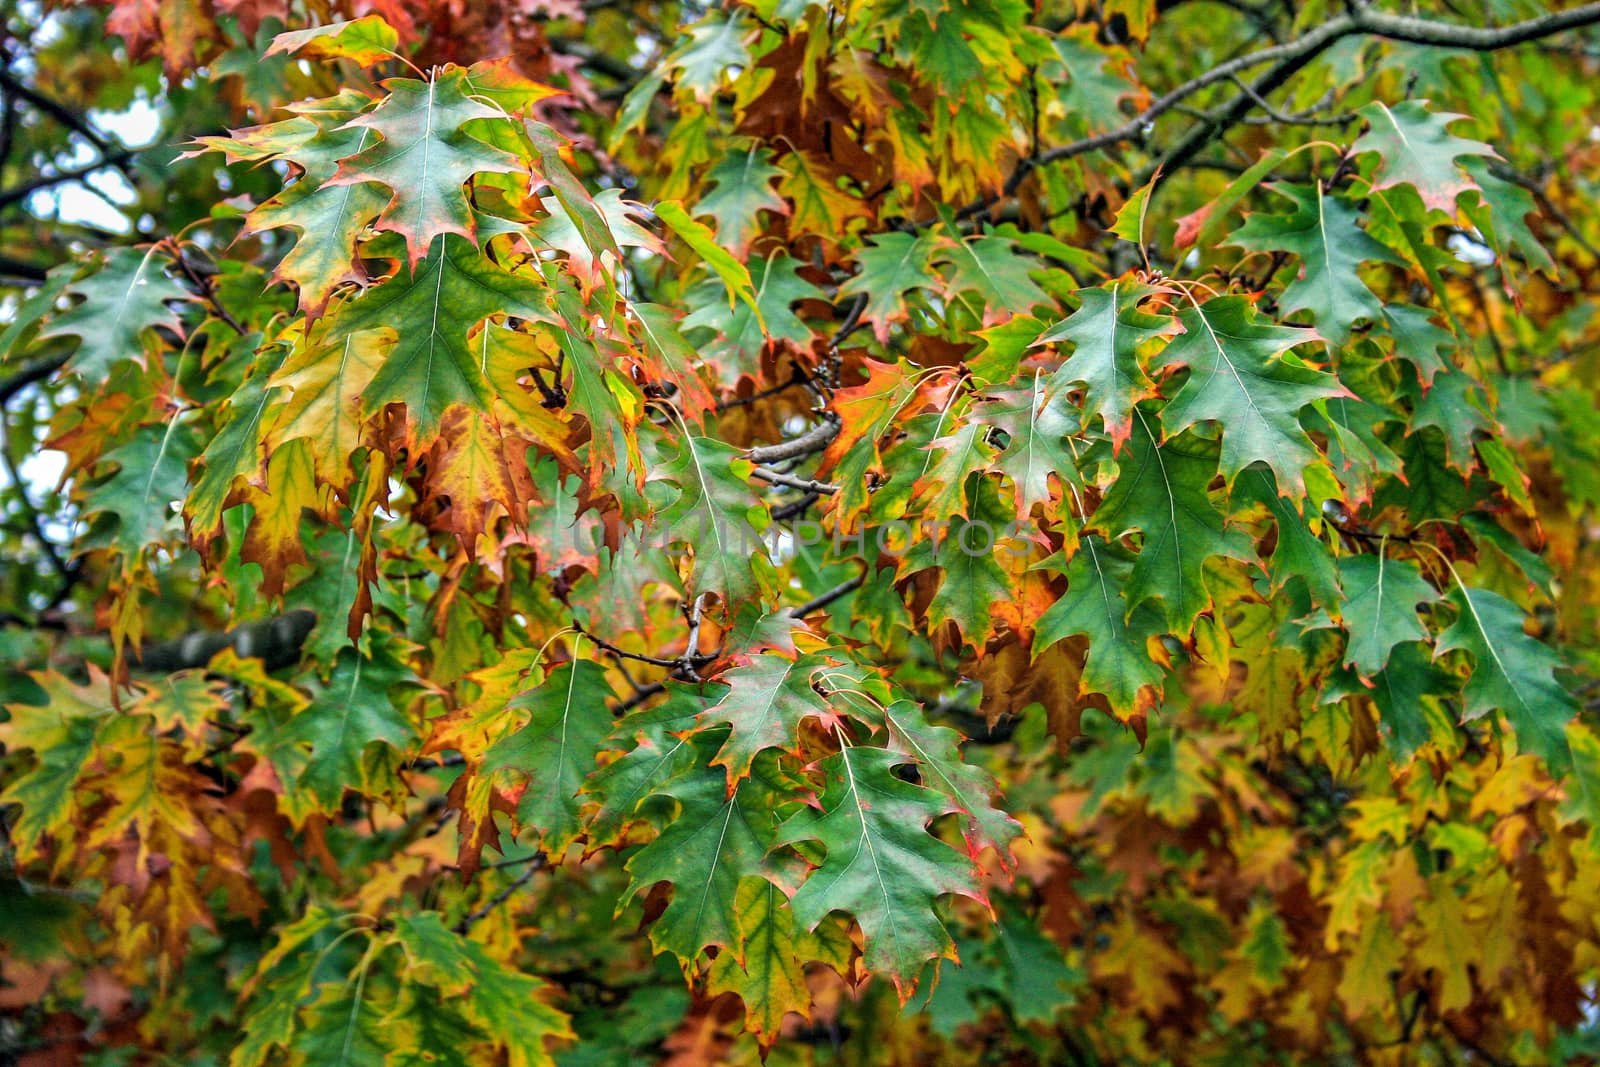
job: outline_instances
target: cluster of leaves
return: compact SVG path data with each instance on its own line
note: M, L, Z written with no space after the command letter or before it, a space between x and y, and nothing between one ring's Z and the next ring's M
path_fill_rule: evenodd
M333 12L119 1L103 19L130 64L158 60L185 143L137 241L88 241L40 209L37 193L81 177L58 161L8 201L65 261L18 267L0 354L7 479L18 565L3 581L2 686L5 978L1 1053L102 1052L198 1063L605 1063L806 1058L830 1040L861 1060L1160 1061L1450 1057L1544 1062L1591 1056L1600 928L1600 743L1586 699L1599 662L1595 461L1595 146L1565 141L1571 114L1595 115L1596 60L1581 44L1600 7L1500 12L1487 30L1317 3L1291 14L1239 4L1224 32L1198 5L949 3L539 6L528 12L376 3ZM45 502L17 459L42 444L66 457L66 476ZM48 97L16 81L5 111ZM54 27L103 17L76 8L44 17ZM208 76L232 95L200 105Z

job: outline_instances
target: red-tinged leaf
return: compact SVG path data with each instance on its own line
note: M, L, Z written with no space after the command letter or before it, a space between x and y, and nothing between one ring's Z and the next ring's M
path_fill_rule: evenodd
M644 351L640 362L650 378L672 385L675 404L684 418L702 428L707 414L716 408L715 398L703 379L701 372L702 361L696 351L683 337L680 331L681 321L674 318L671 310L661 305L637 303L632 308L639 322L644 342Z
M1351 149L1354 153L1377 152L1381 158L1372 188L1383 190L1402 183L1413 186L1426 209L1437 209L1453 215L1458 195L1478 187L1457 161L1464 156L1499 157L1489 145L1448 133L1449 125L1467 116L1453 113L1429 112L1426 101L1406 101L1391 108L1378 100L1361 108L1359 114L1369 122L1369 128Z
M336 174L322 185L325 189L374 181L388 187L392 196L375 223L378 230L399 233L406 241L409 265L414 271L442 233L476 240L476 220L464 186L476 173L525 174L529 170L523 160L474 136L466 127L475 121L511 124L505 114L476 98L467 70L447 66L436 71L429 80L392 79L384 84L389 93L376 108L351 120L346 127L370 129L382 139L343 159Z
M428 456L428 496L442 504L444 525L459 538L469 556L476 554L479 538L490 532L499 518L506 515L514 524L525 524L533 489L527 465L517 441L506 437L493 419L474 414L464 407L449 408L441 424L440 434Z
M1078 384L1085 386L1084 411L1098 413L1116 451L1120 451L1131 432L1135 404L1156 394L1156 386L1147 374L1138 353L1143 344L1178 328L1172 319L1140 308L1151 297L1168 295L1166 290L1120 279L1104 289L1085 289L1077 293L1082 303L1076 312L1040 336L1037 343L1073 342L1074 350L1047 382L1047 396L1054 399Z
M730 794L749 772L758 754L766 749L798 750L800 725L808 719L829 727L838 721L833 709L815 686L815 677L828 663L817 655L802 655L794 659L773 653L753 656L748 663L726 673L720 680L728 684L728 691L696 717L701 727L727 724L732 730L711 763L725 767Z

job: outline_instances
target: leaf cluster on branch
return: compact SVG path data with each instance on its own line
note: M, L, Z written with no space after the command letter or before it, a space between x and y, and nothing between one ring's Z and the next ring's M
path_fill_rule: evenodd
M1 697L0 1055L264 1064L752 1062L1099 1062L1585 1062L1596 1054L1600 881L1600 590L1596 148L1600 5L1499 5L1490 23L1368 4L758 0L709 8L645 2L229 4L115 2L9 14L0 114L0 231L51 257L0 261L0 435ZM132 101L159 103L164 138L135 154L105 132ZM73 220L74 193L100 197L126 232ZM127 195L93 184L124 170Z

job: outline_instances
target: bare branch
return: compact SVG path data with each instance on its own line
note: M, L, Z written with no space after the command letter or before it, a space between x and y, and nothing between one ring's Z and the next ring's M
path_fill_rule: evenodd
M51 175L43 175L9 190L0 192L0 211L26 199L34 193L54 186L80 180L101 170L118 167L138 154L128 149L118 149L86 164L57 172Z
M798 458L822 451L837 437L841 429L841 422L832 412L826 412L822 421L809 430L787 441L772 445L756 447L747 451L745 457L757 464L765 464Z
M547 857L541 851L521 861L529 864L518 877L474 911L463 917L453 928L455 933L465 935L470 931L471 927L488 915L513 895L547 865Z
M839 487L833 484L801 478L763 466L757 466L752 472L752 477L774 484L820 494L830 495L839 492Z
M787 613L795 618L802 618L827 607L837 600L859 588L864 584L866 576L865 572L819 595L806 603L792 609Z
M302 608L271 619L245 624L225 632L199 630L173 640L140 647L137 669L157 673L166 673L205 666L217 652L230 647L241 657L260 657L269 671L294 664L298 661L302 644L315 625L317 615Z

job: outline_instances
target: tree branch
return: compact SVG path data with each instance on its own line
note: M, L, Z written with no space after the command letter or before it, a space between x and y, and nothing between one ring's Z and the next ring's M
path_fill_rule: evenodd
M56 185L79 180L106 168L115 168L132 159L137 153L129 149L121 149L101 155L99 159L83 165L66 169L51 175L43 175L9 190L0 192L0 211L26 199L34 193Z
M812 493L829 495L839 492L839 486L814 480L804 479L762 466L757 466L751 473L752 477L774 484L797 489Z
M0 381L0 408L5 405L24 388L48 377L65 364L70 357L71 349L42 356L21 365L13 374Z
M822 451L837 437L841 429L841 421L831 412L826 412L822 421L807 431L787 441L772 445L756 447L748 450L744 457L757 464L766 464L798 458Z
M515 879L478 908L465 916L453 928L454 932L461 935L467 934L474 925L511 897L515 892L532 879L535 874L546 866L547 858L542 851L520 861L528 864L525 870Z
M113 154L120 148L94 127L85 116L80 115L22 82L4 69L0 67L0 85L11 95L25 101L72 131L79 134L104 156Z
M977 199L957 211L957 220L968 218L1013 195L1036 168L1120 144L1144 140L1152 123L1199 91L1268 63L1274 66L1209 122L1193 129L1160 161L1161 172L1168 174L1187 163L1202 147L1237 123L1255 104L1256 97L1263 99L1343 37L1359 33L1407 43L1479 51L1499 50L1570 30L1600 23L1599 1L1497 28L1468 27L1376 12L1362 4L1291 41L1235 57L1170 90L1120 127L1019 160L999 193Z
M827 607L837 600L859 588L864 584L866 574L864 570L863 573L821 594L809 601L787 612L794 618L802 618Z
M155 673L168 673L205 666L217 652L230 647L241 657L260 657L268 672L298 663L302 644L316 623L316 615L309 610L299 609L274 618L245 624L223 633L202 630L192 632L174 640L141 646L138 657L138 669Z

